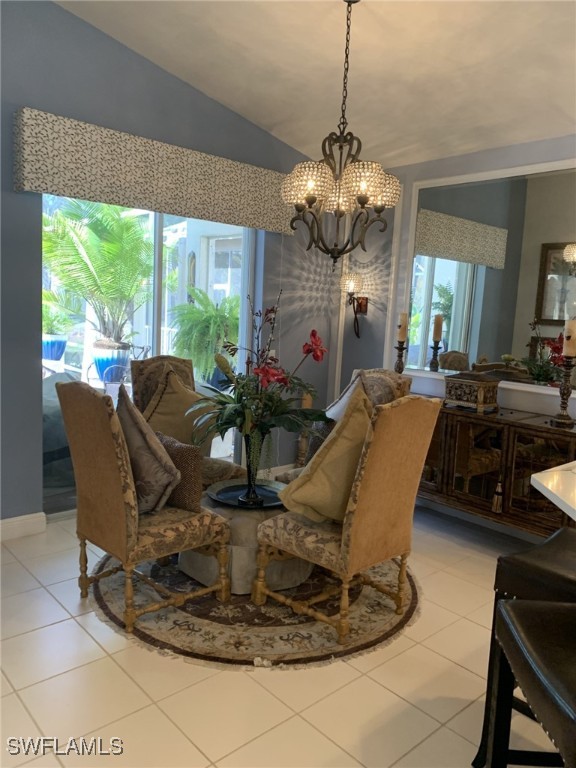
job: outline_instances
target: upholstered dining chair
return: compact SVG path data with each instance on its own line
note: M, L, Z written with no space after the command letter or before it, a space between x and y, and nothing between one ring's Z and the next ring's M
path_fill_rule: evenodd
M142 513L138 502L137 491L124 432L110 396L101 394L86 383L76 381L56 385L70 447L77 489L77 534L80 541L80 568L79 585L81 598L87 597L89 585L123 569L125 576L125 601L124 620L126 632L132 632L135 620L143 614L169 606L178 606L192 598L215 592L219 600L229 600L230 585L227 573L229 529L227 520L200 506L201 485L196 489L184 489L184 497L193 496L198 500L187 509L160 503L154 513ZM217 557L219 565L219 575L214 585L186 593L172 593L135 569L139 563L165 557L187 549L197 549ZM118 560L119 564L95 575L87 575L87 542L91 542ZM155 589L163 599L136 607L134 603L133 575L138 576ZM178 472L173 488L180 490Z
M290 607L298 614L304 614L331 625L337 630L339 643L344 643L350 631L349 610L349 591L351 584L359 582L372 587L391 598L399 614L403 613L407 560L411 547L413 513L417 491L426 455L441 404L439 399L410 395L375 407L366 434L342 521L328 520L316 522L289 510L260 524L257 533L259 548L257 559L258 573L253 585L252 597L254 604L261 605L270 597ZM308 600L295 601L285 595L271 590L266 583L266 569L270 560L298 557L327 569L336 579L334 587ZM398 568L398 578L394 587L379 582L368 572L371 567L393 559ZM339 595L339 614L331 617L314 606L333 595Z
M156 392L158 385L167 365L173 369L184 384L193 390L195 385L192 360L169 355L159 355L141 360L131 360L132 398L136 407L143 413Z

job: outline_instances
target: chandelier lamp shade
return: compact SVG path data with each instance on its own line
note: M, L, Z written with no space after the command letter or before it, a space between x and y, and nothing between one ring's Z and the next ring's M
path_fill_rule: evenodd
M570 243L565 246L563 253L563 258L573 269L576 265L576 243Z
M344 0L347 6L346 35L341 113L337 132L332 132L322 141L322 160L299 162L283 181L281 192L284 202L295 207L295 214L289 223L295 232L301 223L308 232L307 250L314 247L331 258L334 267L339 258L360 247L366 252L365 235L373 225L378 224L380 232L384 232L388 224L382 214L386 208L392 208L397 204L401 189L399 180L384 170L380 163L360 160L361 140L347 129L346 106L348 91L349 55L352 5L360 0Z

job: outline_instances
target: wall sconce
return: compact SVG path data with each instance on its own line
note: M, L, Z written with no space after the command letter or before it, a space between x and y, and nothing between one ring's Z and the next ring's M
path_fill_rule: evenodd
M347 303L353 307L354 317L353 325L355 334L360 339L360 333L358 315L366 315L368 307L368 297L364 296L355 296L362 288L362 278L357 273L346 273L342 275L340 283L341 289L347 293Z

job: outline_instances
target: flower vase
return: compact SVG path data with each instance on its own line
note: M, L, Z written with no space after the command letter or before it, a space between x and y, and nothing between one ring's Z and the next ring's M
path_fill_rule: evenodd
M259 466L262 444L262 439L261 434L257 433L253 436L249 434L244 435L247 475L247 486L245 492L238 497L238 505L245 507L259 507L264 505L264 499L258 494L256 480Z

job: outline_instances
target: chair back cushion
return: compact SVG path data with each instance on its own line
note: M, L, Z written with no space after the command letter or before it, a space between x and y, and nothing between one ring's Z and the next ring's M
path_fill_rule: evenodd
M123 560L136 544L138 527L138 513L136 493L125 439L111 398L98 392L86 383L75 381L56 385L70 447L77 490L77 531L79 536L86 538L109 553Z
M141 360L131 360L132 395L133 402L140 411L144 412L157 390L168 369L174 370L184 385L191 389L195 388L192 360L168 355L161 355Z
M166 503L169 496L181 480L181 475L169 454L143 416L131 401L125 388L121 384L118 395L117 412L126 441L137 495L139 513L147 513L159 511Z
M203 430L196 429L196 422L203 412L203 408L187 414L188 410L203 397L184 384L174 370L169 368L164 374L153 396L144 411L143 416L153 430L172 437L182 443L195 444L203 437ZM211 447L211 439L203 441L200 447L202 454L209 454ZM205 410L210 410L209 404Z
M181 477L180 481L174 488L168 499L168 505L191 511L196 513L200 511L200 502L203 491L202 476L202 464L203 458L198 447L180 442L169 436L158 433L157 437L173 462L178 470Z
M342 555L350 573L355 573L376 564L410 551L414 505L426 456L441 405L440 399L409 395L384 405L376 406L357 470L343 524Z
M288 510L305 516L314 521L323 521L327 519L342 521L347 508L348 500L369 425L372 409L370 402L362 388L358 387L354 391L343 414L317 452L298 477L289 484L279 495L282 502Z

